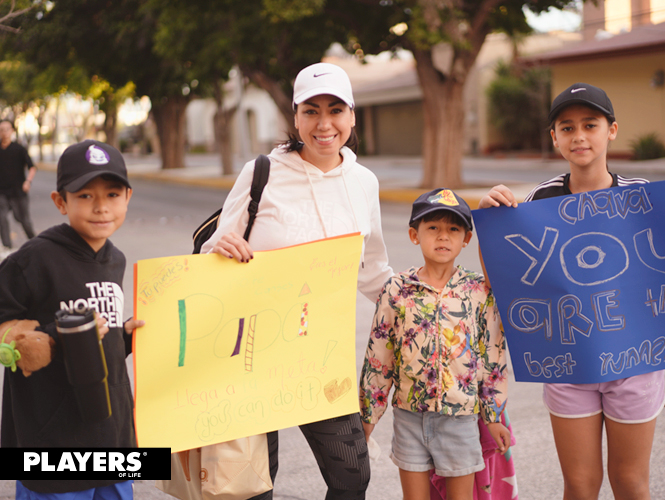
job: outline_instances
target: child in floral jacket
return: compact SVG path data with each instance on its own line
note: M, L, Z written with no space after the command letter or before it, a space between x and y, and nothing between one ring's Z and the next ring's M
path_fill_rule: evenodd
M391 458L400 470L400 477L405 498L430 500L429 470L435 469L437 475L445 477L448 499L473 498L474 473L485 468L477 423L478 415L482 417L502 454L510 447L510 432L499 420L506 403L507 384L505 342L493 296L482 275L455 266L455 259L472 238L472 214L466 202L449 189L437 189L419 197L413 204L409 232L410 240L421 247L425 263L421 268L412 268L393 277L385 284L378 301L360 380L360 407L367 440L386 408L393 383L394 431Z

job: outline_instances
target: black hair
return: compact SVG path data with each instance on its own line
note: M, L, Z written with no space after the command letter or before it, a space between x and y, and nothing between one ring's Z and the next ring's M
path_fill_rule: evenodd
M469 232L471 229L463 218L456 213L449 210L441 209L426 214L410 223L409 226L417 231L421 222L430 222L434 221L445 220L453 224L455 224L465 228L465 232Z
M15 130L15 126L13 121L7 118L2 118L4 119L0 119L0 123L5 122L9 123L11 126L13 130Z
M110 181L115 181L124 186L127 192L130 188L121 181L116 176L108 174L103 174L94 178L98 178L100 177L105 180ZM67 195L68 191L66 189L62 189L57 192L63 199L66 203L67 199ZM82 189L89 183L87 183L80 189Z
M288 133L288 139L277 143L277 145L283 147L286 152L300 151L305 144L294 134ZM352 127L350 136L344 145L350 149L356 154L357 154L359 143L360 141L354 127ZM294 112L297 113L297 105L295 105Z

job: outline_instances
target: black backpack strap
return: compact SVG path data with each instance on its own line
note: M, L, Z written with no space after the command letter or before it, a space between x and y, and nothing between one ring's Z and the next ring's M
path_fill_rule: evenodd
M259 155L255 161L255 165L250 194L251 199L248 207L249 217L248 225L244 234L244 239L247 241L251 232L252 227L258 211L258 207L262 194L264 188L268 181L270 170L270 159L265 155Z

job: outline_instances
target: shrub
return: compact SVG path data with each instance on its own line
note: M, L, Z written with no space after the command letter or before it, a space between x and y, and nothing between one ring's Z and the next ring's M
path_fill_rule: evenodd
M639 137L630 143L633 154L634 160L647 160L665 157L665 145L659 138L656 133L649 133Z
M195 154L199 154L206 153L208 152L207 148L205 144L198 144L194 145L189 146L189 153Z
M500 62L497 68L495 80L489 85L487 92L489 103L490 121L502 137L506 147L512 149L531 149L545 147L549 147L549 137L546 133L548 112L549 110L550 74L548 70L539 68L523 68L517 65Z

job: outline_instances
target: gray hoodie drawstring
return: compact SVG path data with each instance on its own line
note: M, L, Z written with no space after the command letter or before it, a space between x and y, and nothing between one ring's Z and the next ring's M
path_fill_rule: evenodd
M320 210L317 197L316 198L316 193L312 182L310 174L306 165L304 165L304 169L308 178L309 184L311 189L315 207L321 223L323 230L325 238L328 238L328 235L325 223Z
M351 210L353 216L356 229L357 232L361 232L360 229L356 214L350 195L345 176L344 169L342 169L342 176L343 182ZM364 267L364 252L362 252L362 259L361 263L363 269Z

